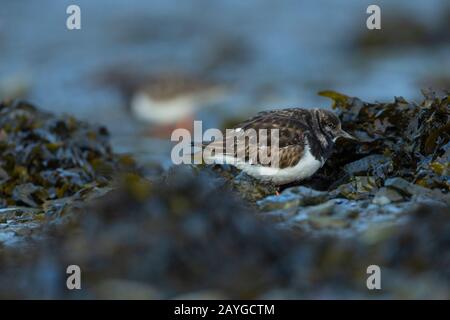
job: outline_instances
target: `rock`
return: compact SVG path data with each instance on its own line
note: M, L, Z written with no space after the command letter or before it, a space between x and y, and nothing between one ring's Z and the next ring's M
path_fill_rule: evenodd
M393 171L393 167L392 159L382 155L374 154L363 158L353 162L346 164L343 168L346 173L351 176L354 176L367 174L371 174L375 172L379 175L384 175L388 173Z
M403 201L404 197L394 189L392 188L383 187L379 189L375 195L374 199L371 201L375 204L382 205L388 204L392 202L396 202Z
M326 202L318 205L308 207L300 212L301 214L306 216L308 224L312 227L316 229L320 229L335 228L339 229L348 227L350 224L344 217L334 215L334 213L336 202L335 200L330 200ZM295 216L293 219L294 223L296 221Z
M346 228L350 226L350 222L343 219L338 219L334 217L328 216L316 216L312 215L308 221L311 226L316 229L341 229Z
M301 186L297 186L299 187L294 187L284 190L282 194L291 195L297 197L299 201L299 205L303 206L316 205L324 202L328 200L329 196L327 192L322 191L318 191L313 189Z
M249 202L254 203L268 196L273 195L279 190L275 185L268 183L264 183L229 165L207 165L202 168L203 171L212 173L211 177L216 176L223 177L228 184L243 198Z
M294 208L294 212L300 206L306 206L319 204L325 202L329 196L327 192L319 191L309 188L301 186L297 186L286 189L279 195L269 196L257 202L260 211L264 211L283 210L287 210L291 211L291 208Z
M409 196L424 194L430 193L432 191L431 190L409 182L402 178L391 178L386 180L384 184L384 186L395 190L399 192L404 195Z
M351 200L358 200L367 199L373 191L377 189L377 185L374 177L366 176L356 176L352 178L350 183L340 185L339 187L329 193L334 197L338 197L341 196Z
M347 206L344 211L342 208L343 206L341 201L341 209L336 211L339 200L330 200L328 201L317 205L301 208L296 215L289 220L286 225L292 227L301 224L306 224L310 226L314 229L322 230L325 229L340 229L349 227L350 225L348 218L353 212L349 211ZM344 212L345 210L345 214L341 214ZM339 214L335 213L339 212Z
M272 195L276 193L277 187L269 183L262 183L258 180L250 176L243 172L242 172L233 179L232 184L234 189L245 199L251 202L255 202L269 195Z
M335 206L336 202L335 200L328 200L330 201L316 205L307 207L298 211L301 213L308 216L308 217L315 216L324 216L331 215Z
M437 189L433 189L426 193L414 195L412 198L413 201L423 203L433 203L438 206L443 206L449 208L450 208L450 194L448 193L444 193L441 191Z
M356 192L356 191L355 187L353 183L347 183L341 185L334 190L333 190L329 193L334 197L343 197L347 199L354 200L360 199L365 197Z
M289 219L297 214L297 209L298 208L294 207L292 208L275 210L271 211L263 211L258 214L258 215L262 220L267 221L274 223L278 223L283 222Z
M37 207L40 205L35 201L37 200L41 205L48 196L48 195L44 188L36 186L32 183L28 183L22 184L16 186L12 193L12 199L14 199L17 204L22 204L32 207Z
M375 178L371 176L355 176L353 179L355 184L356 192L361 193L369 193L373 191L375 189L377 189L377 186Z

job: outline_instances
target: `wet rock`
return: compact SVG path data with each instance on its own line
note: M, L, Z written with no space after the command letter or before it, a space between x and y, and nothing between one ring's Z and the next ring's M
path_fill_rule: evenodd
M304 209L301 209L300 212L301 213L308 216L324 216L331 215L335 206L335 200L331 200L324 203L318 204L319 205L310 206Z
M388 204L392 202L396 202L403 201L404 197L394 189L384 187L379 189L372 201L372 202L379 205L384 205Z
M325 202L329 197L328 193L301 186L297 186L286 189L279 195L269 196L257 202L258 206L261 211L270 211L279 209L286 210L292 208L297 208L300 206L306 206L319 204Z
M377 185L374 177L368 176L356 176L352 179L354 179L355 189L356 187L356 192L361 193L369 193L373 191L375 189L377 189Z
M17 204L23 204L32 207L39 207L37 201L42 204L48 196L45 190L41 187L39 187L31 183L27 183L25 184L17 185L14 189L12 193L12 199L14 199Z
M346 228L350 226L350 222L344 219L338 219L334 217L330 216L318 216L314 215L310 217L308 221L312 228L317 229L321 229L321 230L330 228L333 229L341 229Z
M374 177L366 176L354 176L349 183L341 185L334 190L329 193L334 197L343 197L352 200L358 200L367 199L373 192L377 190L377 185Z
M404 196L408 197L412 197L415 201L427 201L432 200L439 201L446 205L450 206L450 193L444 193L438 189L429 189L416 184L411 183L401 178L392 178L385 181L385 187L395 190Z
M315 229L322 229L320 230L331 228L345 228L349 226L349 222L341 217L334 214L336 202L335 200L331 200L324 203L317 205L308 207L300 210L298 215L290 220L290 223L308 223L311 228Z
M385 156L377 154L373 154L375 155L370 155L359 160L346 164L343 168L348 175L353 176L361 175L365 174L369 174L369 175L373 173L377 176L383 176L392 172L393 168L392 160Z
M384 184L385 186L386 187L391 188L407 196L417 195L422 193L426 193L430 191L428 189L411 183L401 178L391 178L386 180Z

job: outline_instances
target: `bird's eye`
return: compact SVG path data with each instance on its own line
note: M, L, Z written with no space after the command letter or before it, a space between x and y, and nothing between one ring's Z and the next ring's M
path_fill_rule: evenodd
M328 123L328 127L332 129L335 129L336 127L337 126L333 123Z

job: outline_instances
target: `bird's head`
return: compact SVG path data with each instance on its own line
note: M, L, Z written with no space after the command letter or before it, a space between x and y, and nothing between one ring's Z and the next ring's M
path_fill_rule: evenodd
M334 142L340 137L354 140L358 140L356 138L345 131L341 127L341 122L339 118L332 112L328 110L320 109L316 109L316 113L318 118L319 125L324 134L331 138Z

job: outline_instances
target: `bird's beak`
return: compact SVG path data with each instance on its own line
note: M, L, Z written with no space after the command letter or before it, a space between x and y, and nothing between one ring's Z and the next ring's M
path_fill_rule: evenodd
M341 129L340 132L339 138L340 137L353 140L357 141L358 139L355 137L351 135L345 131Z

